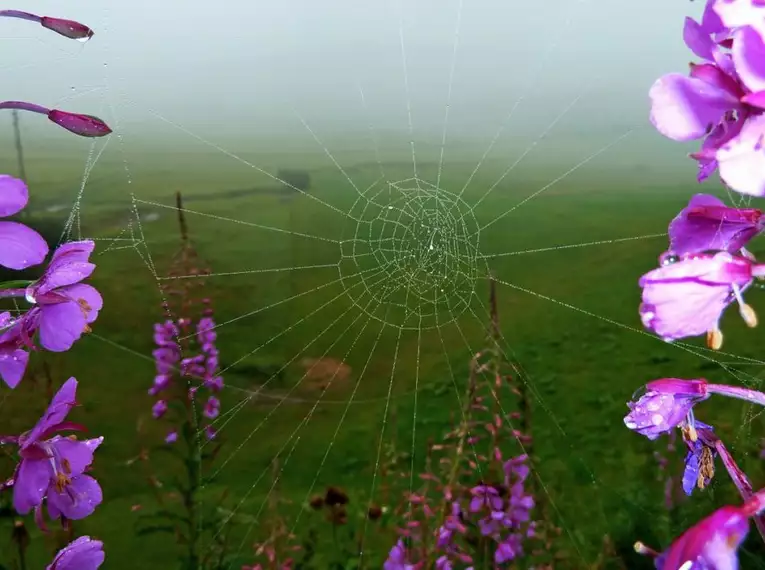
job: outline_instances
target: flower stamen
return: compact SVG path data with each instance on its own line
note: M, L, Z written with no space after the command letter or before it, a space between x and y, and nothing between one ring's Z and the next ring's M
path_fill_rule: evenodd
M707 332L706 343L708 348L714 350L718 350L722 347L723 343L723 336L722 331L718 328L716 328Z

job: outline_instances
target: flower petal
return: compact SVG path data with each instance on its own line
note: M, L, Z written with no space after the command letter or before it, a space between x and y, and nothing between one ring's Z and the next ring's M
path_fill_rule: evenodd
M95 449L86 442L70 439L66 437L56 436L47 443L53 449L56 459L60 462L66 461L69 472L67 475L76 476L83 474L87 467L91 465Z
M103 543L86 536L81 536L66 546L57 553L51 565L49 565L45 570L97 570L105 560L105 554L103 550Z
M48 350L54 352L63 352L70 349L75 342L79 339L85 330L86 320L81 307L76 301L43 306L40 321L40 343Z
M99 292L92 286L85 284L76 284L65 288L61 293L79 304L85 311L85 319L86 323L93 323L97 318L99 313L103 306L103 300Z
M48 252L48 245L39 233L20 223L5 221L0 223L0 265L13 270L21 270L42 263Z
M88 475L82 475L72 478L70 483L66 485L60 494L54 487L50 489L47 497L49 512L52 518L57 518L60 514L71 520L79 520L91 515L102 501L102 491L97 481Z
M688 141L701 138L711 131L713 127L721 121L725 113L740 106L739 100L727 91L699 79L678 74L667 74L657 80L650 89L649 96L652 102L650 120L660 133L669 138L679 141Z
M0 176L0 217L4 217L11 216L21 211L28 204L28 189L23 180L4 174Z
M78 383L74 377L70 377L61 387L52 399L45 413L31 431L23 435L20 442L22 449L36 443L40 437L48 431L51 427L62 423L66 418L69 412L76 403L76 392Z
M743 194L761 197L765 195L765 114L748 118L739 134L719 148L716 154L720 176L725 183L732 189Z
M15 477L13 489L13 501L14 509L20 514L25 515L42 503L48 488L52 474L51 467L47 460L22 460Z
M690 17L686 17L683 32L683 38L686 45L694 54L703 59L713 61L713 52L717 47L711 38L710 33L704 29L701 25Z
M738 76L743 84L751 91L760 91L765 89L765 43L760 35L752 27L744 27L735 32L732 50L732 56Z
M19 349L14 349L8 351L0 350L0 378L12 389L16 387L23 377L29 360L29 355L26 351Z

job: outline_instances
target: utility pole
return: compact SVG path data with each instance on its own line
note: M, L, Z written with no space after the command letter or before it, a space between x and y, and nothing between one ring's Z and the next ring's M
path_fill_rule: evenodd
M12 114L15 139L15 143L17 154L20 178L26 182L27 182L27 178L24 160L23 150L19 122L19 115L18 110L14 109Z
M14 109L12 113L14 133L15 143L17 154L19 173L20 178L26 183L28 182L25 166L19 121L19 115L18 110ZM20 219L28 218L29 214L29 209L24 209L20 214Z

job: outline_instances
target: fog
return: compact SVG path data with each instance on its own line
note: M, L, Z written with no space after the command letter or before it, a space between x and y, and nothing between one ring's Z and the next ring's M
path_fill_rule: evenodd
M409 130L423 146L438 147L449 102L447 146L476 143L484 148L512 111L500 144L523 147L546 131L556 154L587 141L601 147L632 130L621 151L612 151L615 162L674 162L686 151L663 139L649 126L647 90L660 73L685 70L692 55L682 43L683 17L701 11L703 2L655 0L534 0L404 0L397 2L362 0L226 0L217 2L190 0L96 2L92 0L69 3L30 0L10 7L82 21L97 32L87 45L67 40L27 21L2 20L4 99L27 100L52 107L102 116L122 135L124 144L177 150L201 145L200 138L228 149L260 144L315 144L303 120L327 143L352 145L373 130L381 144L409 145ZM35 133L45 121L25 117L25 128ZM10 125L10 117L2 117L0 125Z

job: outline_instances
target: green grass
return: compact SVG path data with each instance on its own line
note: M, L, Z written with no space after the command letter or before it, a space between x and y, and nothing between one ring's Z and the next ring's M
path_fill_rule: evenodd
M204 194L274 184L250 169L224 169L219 156L195 158L180 172L149 161L133 162L129 185L119 161L97 165L81 204L82 234L99 238L93 282L103 293L106 303L93 331L66 354L35 356L32 372L39 372L43 358L51 365L57 383L74 374L80 381L80 407L73 417L107 439L97 455L94 472L104 486L105 502L91 518L75 524L76 533L90 533L106 541L108 568L171 568L178 550L168 537L135 537L133 505L153 506L144 470L127 464L142 448L135 431L140 417L148 424L151 399L146 393L153 377L151 324L162 319L161 296L150 265L163 275L178 245L172 193L182 189L194 244L216 275L207 278L208 296L214 300L223 365L238 363L225 373L224 412L265 381L256 369L283 370L265 389L278 400L249 402L222 430L225 443L218 465L225 461L218 484L205 491L211 496L227 487L227 507L254 518L269 496L272 458L280 457L279 493L300 503L316 478L316 492L333 483L348 488L356 505L369 498L381 431L407 450L416 421L417 449L444 432L465 384L469 358L482 347L487 319L488 270L499 280L499 307L505 351L520 365L535 397L533 423L540 479L562 532L561 545L570 555L570 568L582 568L597 557L604 534L610 534L624 550L637 539L667 541L652 451L662 448L629 432L622 424L626 401L639 385L660 376L705 377L718 382L745 380L756 386L759 369L741 359L758 357L761 336L743 326L733 311L724 319L727 355L711 355L698 340L670 346L642 332L637 312L639 275L653 267L667 239L656 237L557 249L563 246L659 234L696 189L693 185L666 183L647 189L613 176L576 173L524 203L479 234L484 273L476 280L476 294L454 322L418 333L418 319L399 310L395 318L415 330L383 326L352 303L335 267L268 272L263 269L337 264L342 251L339 242L354 235L354 223L325 204L353 213L357 192L336 168L313 166L316 160L274 157L266 167L311 165L313 199L301 195L289 201L267 194L212 200L197 199ZM480 227L517 205L558 175L538 168L499 184L473 212ZM737 455L745 455L762 424L745 405L705 404L699 416L716 424ZM30 379L14 392L2 394L2 433L27 429L45 405L44 391ZM351 379L330 388L317 407L318 389L298 383L300 359L326 355L346 361L354 369ZM75 179L75 169L40 164L33 193L40 217L44 207L73 194L55 181ZM723 471L709 493L697 495L681 515L686 525L733 496ZM463 198L474 205L501 173L502 166L489 164L478 173ZM458 194L474 165L451 161L442 178L441 188ZM348 173L362 191L380 176L376 164L362 164ZM29 567L41 567L50 556L39 533L34 531ZM411 164L385 164L389 180L410 178ZM259 515L241 553L264 532L265 515ZM155 211L160 219L139 224L130 211L132 191L142 218ZM435 181L435 164L420 164L420 178ZM310 412L297 441L290 438ZM162 430L151 427L147 433L160 441ZM755 486L763 483L762 472L752 472ZM298 233L321 236L330 242L300 237ZM415 466L422 467L423 454L415 454ZM396 409L395 425L384 414ZM281 234L258 226L288 229ZM293 400L275 405L285 393ZM0 562L6 564L10 555L4 549ZM358 380L353 404L346 406ZM765 307L753 294L754 308Z

